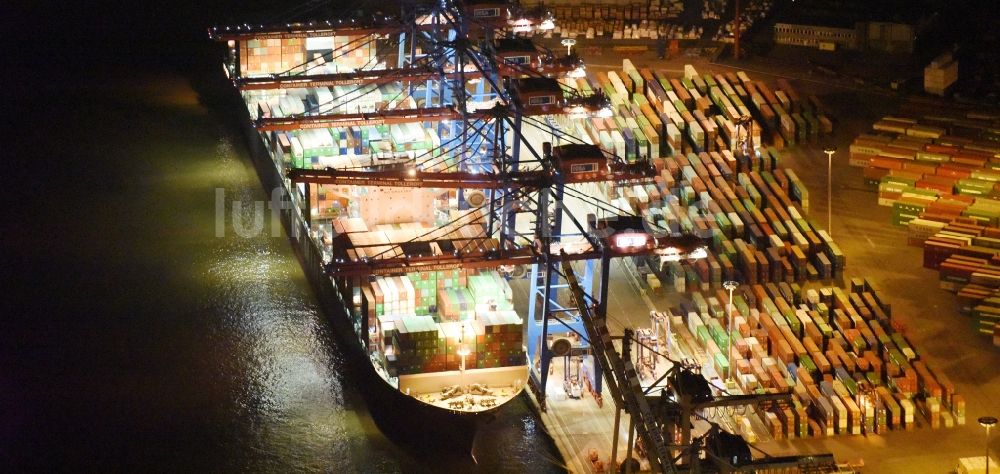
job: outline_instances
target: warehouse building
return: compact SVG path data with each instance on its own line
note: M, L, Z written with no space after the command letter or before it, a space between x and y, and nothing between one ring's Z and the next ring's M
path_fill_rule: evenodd
M858 32L855 28L842 28L800 24L776 23L774 27L774 39L777 44L812 47L827 50L832 50L844 48L849 49L859 49Z
M774 39L777 44L812 47L827 50L843 49L880 51L891 53L912 53L914 45L915 31L913 25L884 22L858 22L852 27L839 27L789 23L776 23L774 27Z

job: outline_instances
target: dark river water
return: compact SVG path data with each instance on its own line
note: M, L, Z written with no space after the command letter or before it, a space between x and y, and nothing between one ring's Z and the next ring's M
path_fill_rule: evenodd
M375 426L342 349L320 309L285 236L237 237L227 223L226 237L216 237L216 194L249 204L267 197L252 167L232 112L224 103L218 54L196 28L174 24L178 35L160 24L153 37L129 42L119 29L103 38L91 26L43 40L25 39L3 74L16 80L3 83L6 121L17 126L5 134L5 209L2 233L4 290L0 343L0 462L1 471L154 472L558 472L563 462L524 399L510 403L483 436L478 466L465 456L399 447ZM164 18L201 19L189 3L181 15L168 16L169 5L155 7ZM154 24L147 13L137 25ZM109 22L123 19L109 10Z

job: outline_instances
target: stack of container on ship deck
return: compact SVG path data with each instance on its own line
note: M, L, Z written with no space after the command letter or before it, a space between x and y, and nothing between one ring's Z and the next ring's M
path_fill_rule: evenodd
M917 411L934 427L965 423L965 402L942 374L933 374L902 335L894 331L890 322L890 307L866 282L854 280L848 292L837 287L810 288L784 282L744 287L734 295L734 327L726 331L728 297L721 288L707 297L697 292L681 304L681 312L686 315L686 328L710 358L708 362L722 378L729 372L725 349L732 337L735 380L745 392L768 393L792 391L794 396L790 403L765 404L757 409L775 438L861 433L863 426L867 432L915 428ZM874 391L866 401L861 397L862 387L873 387Z
M361 288L368 310L369 348L385 355L390 374L397 375L458 370L461 362L460 348L468 349L464 364L467 369L513 366L524 364L523 341L523 321L513 309L510 285L496 271L453 270L416 272L394 277L372 277L370 283Z
M244 76L251 77L285 73L304 74L319 74L352 71L369 66L376 49L373 38L360 36L336 36L332 37L287 38L259 38L239 42L240 63Z
M295 168L359 168L372 165L374 158L401 156L416 158L430 170L443 168L451 163L437 159L440 155L441 138L436 129L416 123L389 124L367 125L336 128L317 128L285 132L274 131L267 135L274 154L282 157L286 165ZM281 118L300 115L307 112L336 113L372 112L400 108L416 108L418 104L412 97L401 96L402 88L397 84L384 84L366 89L360 94L352 94L349 86L289 89L262 92L250 91L244 94L257 94L248 98L254 116Z

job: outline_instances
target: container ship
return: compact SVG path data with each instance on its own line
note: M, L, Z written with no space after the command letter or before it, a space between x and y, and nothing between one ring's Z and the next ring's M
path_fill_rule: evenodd
M275 25L235 25L210 28L210 38L228 45L224 71L238 91L246 132L264 186L283 191L282 218L310 281L368 380L363 385L380 427L411 440L448 438L460 445L475 439L471 434L543 372L539 354L546 353L551 338L541 314L553 312L556 261L593 259L608 253L613 237L618 255L655 250L649 235L607 223L614 212L605 201L589 202L585 197L614 195L613 185L652 178L647 154L610 150L573 138L574 123L611 112L604 96L575 88L584 66L574 55L557 56L519 33L552 26L552 19L540 14L513 16L507 3L469 1L460 3L406 4L399 15ZM511 282L552 298L517 298ZM584 197L569 205L567 192ZM529 376L530 360L537 366Z

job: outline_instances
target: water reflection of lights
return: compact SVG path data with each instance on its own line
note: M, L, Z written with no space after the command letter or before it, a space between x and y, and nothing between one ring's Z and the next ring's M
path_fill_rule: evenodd
M237 409L260 423L256 433L261 449L283 451L303 448L302 443L318 451L339 451L346 456L348 445L338 446L354 437L348 430L351 424L343 417L351 415L343 407L342 386L327 352L320 316L299 287L303 282L295 277L300 271L294 258L284 258L271 252L268 247L282 242L270 238L246 239L236 237L228 240L221 257L208 272L218 290L211 297L211 306L225 314L217 335L226 342L229 360L223 376L231 378L239 384L234 396Z

